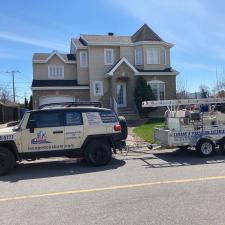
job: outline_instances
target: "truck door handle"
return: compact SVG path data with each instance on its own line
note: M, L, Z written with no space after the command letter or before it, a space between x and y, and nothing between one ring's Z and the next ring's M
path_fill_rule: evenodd
M61 130L56 130L58 131L53 131L53 134L57 134L62 133L64 132Z

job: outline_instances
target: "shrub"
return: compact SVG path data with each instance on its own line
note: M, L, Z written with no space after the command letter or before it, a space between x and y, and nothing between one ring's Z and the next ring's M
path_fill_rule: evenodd
M142 102L145 101L155 100L155 97L151 88L150 85L147 84L146 80L142 77L141 76L137 78L136 81L134 94L135 102L137 108L140 113L145 112L150 110L142 107Z

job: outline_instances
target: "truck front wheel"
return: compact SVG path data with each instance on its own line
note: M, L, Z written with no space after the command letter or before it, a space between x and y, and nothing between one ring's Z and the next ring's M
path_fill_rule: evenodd
M12 170L15 164L15 158L12 152L6 148L0 147L0 176L3 175L4 175L10 171L11 170Z
M207 157L213 154L215 150L215 145L211 140L204 138L202 139L200 139L197 144L196 147L196 149L201 156L206 157Z
M108 142L104 140L100 139L98 140L94 140L90 142L87 146L85 150L85 158L88 163L89 164L95 166L101 166L105 165L110 161L112 157L112 153L111 148Z

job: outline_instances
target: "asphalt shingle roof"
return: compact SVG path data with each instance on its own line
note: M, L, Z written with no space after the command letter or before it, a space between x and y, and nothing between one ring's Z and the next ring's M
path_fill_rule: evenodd
M33 60L45 60L53 53L34 53L33 56ZM74 61L76 60L76 56L73 54L67 54L57 53L66 61Z
M125 36L109 35L94 35L82 34L81 37L82 38L88 42L103 42L108 43L106 42L121 43L131 43L132 41L131 42L131 37L129 36Z
M51 87L68 86L78 86L77 84L77 80L33 80L32 83L32 87Z

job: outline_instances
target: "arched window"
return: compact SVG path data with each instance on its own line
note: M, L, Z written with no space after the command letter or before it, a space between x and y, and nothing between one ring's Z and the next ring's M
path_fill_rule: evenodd
M158 100L164 100L165 98L165 82L157 80L153 80L151 81L147 81L147 84L151 86L153 93L157 101Z

